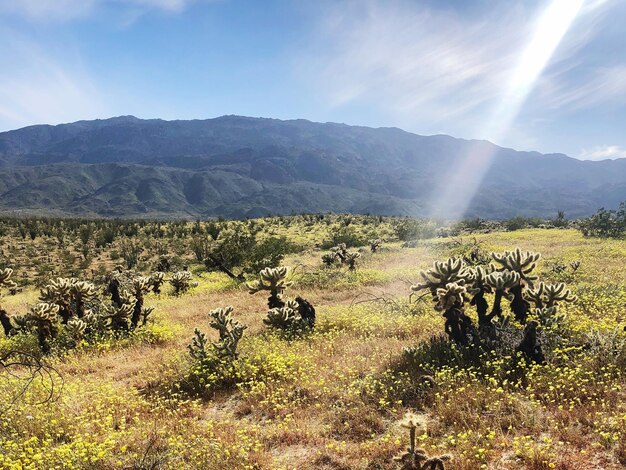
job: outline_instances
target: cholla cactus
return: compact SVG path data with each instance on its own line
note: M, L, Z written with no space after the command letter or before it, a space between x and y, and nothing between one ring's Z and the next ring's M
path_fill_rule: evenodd
M281 308L273 308L269 310L267 316L263 321L267 325L271 327L286 330L294 329L298 325L301 320L301 318L298 312L298 302L289 299Z
M12 288L16 287L16 283L10 279L13 273L13 269L9 268L3 268L5 269L0 269L0 287L4 287L9 289Z
M383 241L380 239L376 239L371 241L370 242L370 249L372 253L374 253L379 250L382 246Z
M467 292L467 289L464 285L455 283L448 283L445 287L437 289L437 297L438 301L435 308L439 311L445 311L454 307L460 307L464 303Z
M275 268L266 268L260 271L260 279L251 283L246 284L249 290L249 294L253 294L264 290L270 292L270 295L268 299L268 307L271 309L284 307L285 303L282 299L282 294L286 288L293 284L292 282L287 280L287 276L289 272L289 267L277 267Z
M51 303L40 302L33 306L28 316L29 320L35 322L44 322L51 323L56 321L59 310L59 306Z
M353 270L356 269L356 261L361 255L357 252L352 252L347 249L347 245L345 243L341 243L335 247L331 248L330 253L322 256L322 260L326 266L330 266L334 264L335 260L339 260L341 264L347 265L349 270Z
M510 302L514 300L514 295L511 291L520 285L520 275L516 272L507 270L491 272L485 279L485 283L494 294L494 300L492 309L487 319L489 324L494 317L500 317L502 314L501 302L503 297L507 298Z
M76 341L76 342L83 338L87 328L87 323L79 318L71 318L65 326L66 331L72 340Z
M113 330L118 330L129 331L129 321L133 311L133 306L129 304L122 304L120 307L114 304L105 306L103 310L102 316L110 321L110 325Z
M487 326L491 325L492 316L488 315L488 308L489 306L484 296L487 292L491 292L491 287L488 282L488 276L492 273L495 268L492 264L485 267L481 266L477 266L471 270L471 277L473 289L472 292L473 295L469 304L475 306L478 315L479 323L479 327Z
M4 287L10 289L15 289L17 285L15 282L10 279L14 271L10 268L0 269L0 288ZM2 325L5 335L8 336L12 333L14 329L8 314L5 310L0 307L0 322ZM0 295L1 298L1 292Z
M503 253L492 253L492 256L496 262L502 265L504 269L515 272L520 276L520 280L518 284L510 289L510 293L514 296L511 302L511 308L514 313L517 320L522 323L525 323L530 309L530 304L523 298L523 289L525 286L532 287L534 282L538 277L531 274L541 256L539 253L527 252L521 251L518 247L513 251L507 251Z
M191 287L192 283L192 273L186 270L175 272L169 282L174 288L174 295L179 295L187 291Z
M74 305L74 314L79 318L83 318L86 312L85 303L93 299L97 296L97 289L92 283L83 281L77 281L72 278L70 291Z
M135 298L131 320L131 328L135 328L137 327L142 316L143 310L144 296L150 289L150 277L135 277L132 282L132 293Z
M188 345L188 350L191 357L196 361L200 362L204 361L207 357L207 353L206 348L208 344L208 340L205 334L201 332L197 327L194 331L194 336L192 339L192 343Z
M73 279L63 278L58 278L52 281L41 289L39 299L43 302L56 304L59 308L59 315L61 316L63 324L68 322L71 316L70 304L72 299L72 289L74 281Z
M349 270L352 271L356 269L356 262L361 256L362 255L358 252L347 252L344 259L344 263L347 265Z
M536 268L537 262L542 256L538 253L523 251L519 248L517 248L513 251L506 251L503 253L491 253L491 257L505 269L518 273L522 281L531 286L538 277L530 273Z
M327 254L323 254L321 258L322 262L326 267L330 267L334 265L338 258L332 253L325 253Z
M55 304L41 302L32 307L31 310L27 316L28 323L34 325L37 331L38 343L43 353L48 353L50 350L49 340L55 336L55 332L53 324L56 321L59 310L59 306Z
M410 436L410 445L405 452L395 457L394 460L400 464L402 470L445 470L445 462L451 460L451 455L446 455L436 456L432 457L428 456L425 449L415 449L416 430L425 427L423 419L411 412L407 412L399 425L409 430Z
M541 282L533 289L527 289L526 294L527 298L534 303L538 309L556 307L558 306L558 302L573 302L577 300L577 297L568 289L564 283L548 284Z
M537 308L534 315L540 326L550 329L551 328L557 328L561 326L566 316L564 313L560 312L556 306L550 306L552 307Z
M153 273L150 277L150 281L149 282L153 292L156 294L160 294L161 290L161 287L165 281L165 273L160 271L158 271Z
M97 295L97 288L92 283L84 281L79 281L73 278L57 278L41 289L40 294L40 299L42 302L53 303L59 306L59 313L63 323L67 323L71 317L75 316L82 319L86 313L86 303L94 299Z
M542 350L541 344L538 342L537 333L538 322L534 320L530 320L526 326L523 338L522 340L516 349L517 352L522 354L527 360L541 364L545 364L545 356Z
M216 329L219 333L219 341L211 343L216 351L218 358L226 360L234 360L238 358L237 347L238 343L242 337L244 331L247 327L232 318L233 306L215 309L209 313L211 320L209 324L212 328Z
M437 298L437 289L443 288L450 283L464 284L472 280L472 271L466 267L462 259L449 258L446 262L435 261L432 268L427 271L421 271L419 276L423 279L422 283L411 286L412 292L418 292L424 289L429 289L434 298Z

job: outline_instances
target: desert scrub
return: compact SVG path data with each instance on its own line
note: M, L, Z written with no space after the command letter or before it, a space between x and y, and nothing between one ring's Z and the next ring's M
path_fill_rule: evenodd
M351 271L341 271L324 269L302 273L298 273L293 277L294 287L336 290L340 290L363 286L372 286L391 281L392 278L389 273L381 270L366 268L360 268L359 270Z

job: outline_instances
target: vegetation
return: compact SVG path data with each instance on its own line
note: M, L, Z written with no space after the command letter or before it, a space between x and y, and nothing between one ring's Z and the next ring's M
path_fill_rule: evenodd
M178 222L1 219L0 318L5 334L0 333L0 468L65 468L88 469L141 468L235 468L528 469L622 468L626 463L626 320L622 311L626 300L626 250L621 240L592 238L575 229L552 224L510 231L501 222L473 221L444 228L430 221L362 216L310 215L237 221ZM205 240L212 255L222 257L217 240L227 240L238 228L254 234L255 246L266 246L269 260L275 251L263 240L287 239L289 246L276 266L247 264L249 257L227 267L235 278L196 255L197 240ZM399 237L398 226L434 227L431 235ZM329 244L347 226L357 246ZM353 270L333 253L343 250L360 254ZM140 248L132 271L122 254L128 244ZM329 269L319 259L330 253L335 259Z

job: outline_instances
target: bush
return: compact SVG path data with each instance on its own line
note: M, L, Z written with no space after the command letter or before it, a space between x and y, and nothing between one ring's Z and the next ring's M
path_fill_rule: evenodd
M612 238L622 238L626 230L626 202L622 202L617 211L613 210L608 210L601 208L592 216L579 222L579 230L587 237Z

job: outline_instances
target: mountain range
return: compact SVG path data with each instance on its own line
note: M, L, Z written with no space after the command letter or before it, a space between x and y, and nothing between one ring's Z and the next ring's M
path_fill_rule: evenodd
M58 125L37 125L0 133L0 212L44 214L54 215L164 218L245 217L308 212L343 212L421 216L429 215L429 203L443 178L476 146L493 154L493 161L467 211L467 217L504 218L516 215L551 217L560 209L569 217L587 216L601 207L614 207L626 198L626 160L582 161L559 154L514 151L485 141L463 140L444 135L421 136L395 128L372 128L333 123L227 116L204 120L144 120L128 116Z

